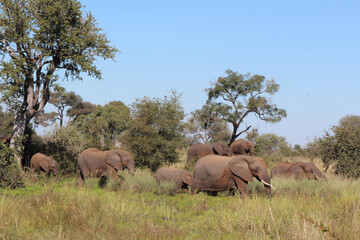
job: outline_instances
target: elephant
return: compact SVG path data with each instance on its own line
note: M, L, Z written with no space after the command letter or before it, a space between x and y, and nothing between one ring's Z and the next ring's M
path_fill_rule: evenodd
M30 164L30 168L36 172L49 174L52 172L56 178L58 180L59 170L58 164L53 157L44 155L45 154L40 153L36 153L31 157Z
M255 151L255 146L253 142L252 141L240 139L241 140L236 140L232 143L230 147L230 151L231 155L254 155Z
M214 155L207 155L207 156L200 158L195 165L193 173L193 182L191 188L191 194L192 194L204 191L216 196L219 191L229 190L232 195L234 195L237 188L242 196L248 196L248 182L252 182L254 177L259 181L263 183L265 187L265 190L269 198L271 197L271 188L275 188L271 184L265 161L261 158L253 156L241 155L229 157Z
M102 151L95 148L89 148L80 153L77 162L78 167L80 170L80 175L83 180L89 177L111 177L120 180L118 176L118 170L122 170L127 169L134 175L136 170L134 161L129 153L125 151L119 149L115 149L106 151Z
M274 176L285 177L293 177L298 180L301 180L306 178L309 179L322 180L326 180L326 178L321 171L317 168L315 164L310 162L297 162L292 164L288 162L279 162L281 163L277 163L271 171L270 177L273 178Z
M176 183L177 188L176 192L180 192L180 188L183 192L187 193L189 192L188 187L191 186L192 182L192 173L182 169L178 169L169 167L162 167L158 169L154 175L155 179L156 179L157 183L166 182L172 182Z
M188 151L186 166L192 165L199 159L204 156L208 155L213 154L224 156L230 156L230 151L228 146L227 145L220 142L216 142L212 143L198 143L191 145Z

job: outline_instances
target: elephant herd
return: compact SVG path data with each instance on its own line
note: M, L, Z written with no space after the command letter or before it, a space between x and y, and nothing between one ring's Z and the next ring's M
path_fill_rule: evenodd
M248 193L248 183L253 181L254 178L264 184L265 190L268 196L271 197L271 188L275 189L271 184L270 179L274 177L293 177L300 180L305 178L319 180L327 179L313 163L301 162L294 163L282 162L276 164L269 175L264 159L254 156L254 144L249 141L243 140L237 140L230 147L221 143L216 143L204 144L200 143L194 144L189 147L186 165L189 166L194 164L193 173L183 169L179 169L168 167L161 167L155 172L154 177L159 184L162 182L172 182L176 184L177 191L189 192L189 188L191 185L191 194L202 192L206 192L210 195L216 196L219 192L228 190L232 196L238 190L241 196L246 196ZM136 172L134 160L128 152L118 149L103 151L94 148L90 148L85 150L78 156L77 165L80 171L80 175L83 180L89 177L110 177L119 180L118 171L128 169L133 176ZM31 169L38 172L48 173L52 172L57 178L59 171L58 165L54 159L38 152L31 158L30 165Z

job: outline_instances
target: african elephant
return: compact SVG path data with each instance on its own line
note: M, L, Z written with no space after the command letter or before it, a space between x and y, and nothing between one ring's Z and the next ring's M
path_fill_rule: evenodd
M255 146L253 142L248 140L244 140L240 139L241 140L236 140L232 143L230 147L230 151L231 155L254 155L255 151Z
M102 176L111 177L120 180L118 176L118 170L122 170L127 169L133 174L135 174L135 165L134 161L129 153L125 151L119 149L115 149L106 151L101 151L95 148L90 148L83 151L79 156L77 162L78 167L80 170L80 175L83 180L91 176L96 177L104 177Z
M163 182L172 182L176 183L177 187L177 192L181 190L180 189L184 192L189 192L188 187L191 186L192 182L192 174L189 172L185 170L181 169L177 169L169 167L162 167L158 169L154 175L155 178L158 183Z
M310 162L297 162L293 164L292 164L288 162L281 162L277 164L276 164L272 170L271 171L271 175L270 173L271 178L275 176L286 177L294 177L294 178L299 180L307 178L308 179L322 180L326 180L326 178L321 171L317 168L315 164Z
M230 151L228 146L227 145L220 142L215 142L213 143L198 143L191 145L188 151L188 153L186 165L193 165L196 161L202 157L207 155L214 154L224 156L230 156Z
M53 157L44 155L45 154L40 153L36 153L31 157L30 164L30 168L36 172L49 174L52 172L56 178L57 180L59 173L59 169L58 164L54 159Z
M242 196L246 196L248 193L248 182L252 182L254 177L259 181L263 183L266 191L270 199L271 191L271 186L270 179L265 162L262 158L251 156L242 155L230 157L219 156L215 155L209 155L199 159L195 165L193 175L193 182L191 188L191 192L192 194L205 191L215 195L220 191L229 190L234 195L237 188Z

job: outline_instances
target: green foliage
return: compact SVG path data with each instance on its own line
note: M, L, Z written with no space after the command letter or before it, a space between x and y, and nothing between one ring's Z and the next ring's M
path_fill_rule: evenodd
M2 110L2 106L0 106L0 138L5 141L6 140L11 136L11 134L13 126L14 115L12 113L5 111L4 113Z
M102 74L95 64L98 57L114 59L118 50L110 45L106 37L97 26L95 19L91 14L83 11L81 3L76 0L0 0L0 86L1 98L16 114L10 146L20 152L22 146L15 144L14 139L24 137L26 127L37 113L42 112L50 97L50 91L55 85L59 78L57 74L58 69L64 74L65 79L76 80L82 80L81 73L86 73L90 76L100 79ZM16 153L16 157L19 163L21 159L20 154Z
M89 102L79 102L79 103L72 107L68 109L67 113L66 113L68 117L70 117L71 120L69 121L75 122L79 116L84 115L88 115L92 113L96 110L96 105L93 104Z
M145 97L142 99L137 99L132 105L131 120L129 121L128 128L123 137L127 147L133 155L136 165L136 166L147 167L154 171L162 164L168 164L176 162L179 160L179 154L178 150L184 146L184 141L183 126L184 112L180 100L180 96L174 91L171 96L163 99L156 98L152 99Z
M360 116L354 115L349 115L342 118L337 126L333 126L330 131L326 131L324 136L314 140L314 142L309 144L309 147L315 155L321 158L327 170L327 168L332 164L334 164L336 174L352 178L360 178L360 151L359 153L360 145Z
M15 160L13 153L13 151L0 141L0 188L15 188L24 187L24 183L21 176L21 171Z
M273 154L277 151L282 153L287 156L291 155L291 151L292 151L291 147L286 140L285 137L278 136L273 133L269 133L271 134L262 134L258 136L255 138L256 146L256 152L260 154L269 154L269 155Z
M115 147L119 147L120 143L120 136L127 128L128 121L130 120L130 110L123 102L119 101L113 101L103 106L98 105L92 113L79 115L70 125L76 126L80 133L87 137L91 143L91 147L95 147L101 149L110 149Z
M284 159L290 157L294 155L294 151L292 149L290 145L286 140L285 137L278 136L273 133L269 133L271 134L264 134L258 135L254 137L256 155L264 158L269 168L278 162L284 161Z
M260 75L241 74L228 70L226 72L227 76L223 77L219 77L217 81L212 83L211 88L206 89L208 96L208 103L212 102L216 103L216 113L223 119L231 124L233 128L233 132L229 141L229 145L244 132L250 129L250 126L238 133L238 130L243 121L248 115L252 113L262 120L273 123L278 122L283 118L287 116L285 110L278 108L275 104L271 104L271 98L267 97L275 94L279 89L279 85L273 80L269 80L265 81L265 77Z
M184 125L188 133L188 137L190 144L201 142L227 142L230 136L230 132L228 127L227 122L220 118L216 113L216 104L206 104L200 110L196 110L190 114L191 116Z

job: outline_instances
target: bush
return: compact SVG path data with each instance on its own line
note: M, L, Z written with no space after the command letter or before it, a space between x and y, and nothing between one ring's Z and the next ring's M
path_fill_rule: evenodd
M333 126L330 131L326 131L324 136L320 138L315 138L314 143L308 144L314 155L320 157L324 163L326 170L332 163L335 169L334 173L345 177L354 178L359 178L360 176L360 116L349 115L340 120L338 126Z
M179 152L177 151L183 147L185 142L184 129L183 123L181 122L184 118L184 112L180 100L180 96L173 92L173 96L162 99L157 98L153 99L146 97L137 100L132 106L131 119L128 123L128 129L124 134L122 139L130 153L132 153L135 160L136 166L145 167L150 168L153 172L160 166L165 163L170 164L179 161Z
M0 142L0 187L3 188L15 188L24 187L24 183L21 176L21 171L14 157L13 152L9 147L4 144Z

